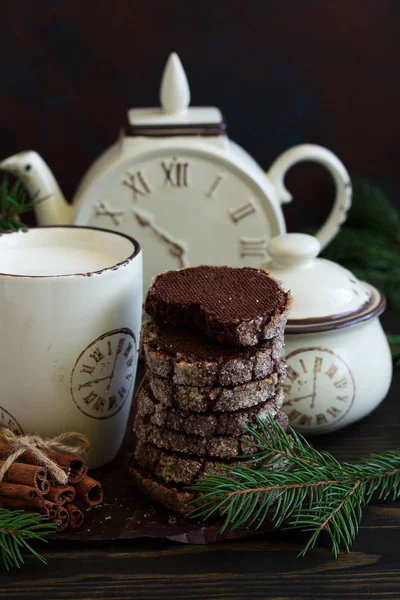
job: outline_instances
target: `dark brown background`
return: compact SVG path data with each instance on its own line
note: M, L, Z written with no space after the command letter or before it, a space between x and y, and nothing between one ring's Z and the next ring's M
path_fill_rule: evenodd
M400 120L399 52L400 48L400 2L395 0L170 0L1 0L0 49L1 106L0 117L0 158L24 149L37 149L49 163L68 198L92 160L115 139L128 107L157 104L160 77L167 55L174 50L178 52L189 76L194 104L215 104L226 114L230 136L245 147L266 168L279 153L291 145L303 142L320 143L336 152L352 174L360 173L383 187L398 205ZM332 194L329 178L322 175L318 168L297 167L290 177L290 187L297 193L296 202L285 210L290 228L319 223L327 211Z

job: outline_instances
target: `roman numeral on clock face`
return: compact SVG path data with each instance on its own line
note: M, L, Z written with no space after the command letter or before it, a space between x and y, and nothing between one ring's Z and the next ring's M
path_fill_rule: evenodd
M299 377L299 373L289 365L287 369L287 378L291 381L293 382Z
M92 385L92 381L88 380L90 381L85 382L87 383L82 384L78 384L78 391L79 391L84 388L89 387L93 386Z
M133 347L132 343L130 342L129 342L127 347L124 353L124 357L127 358Z
M256 206L253 199L250 198L248 202L241 206L235 209L230 209L229 214L232 220L236 223L242 219L256 212Z
M92 409L98 412L103 412L106 400L105 399L105 398L99 396L95 393L94 392L90 392L90 394L84 398L83 397L83 401L89 406L90 404Z
M116 352L117 355L120 354L123 348L125 342L125 338L120 338L118 344L118 346Z
M346 378L344 377L339 380L334 382L334 386L337 388L347 388L348 386L348 382Z
M83 364L81 369L80 370L81 373L86 373L90 375L92 375L94 372L96 367L94 366Z
M331 380L334 377L338 370L338 368L333 362L327 371L326 370L326 374Z
M240 247L240 255L242 258L248 256L258 256L264 258L266 254L266 246L267 242L265 238L243 238L245 237L239 239Z
M336 395L336 399L342 402L346 402L348 401L348 397L347 395L345 396L338 395L337 397Z
M224 175L222 174L218 174L209 189L206 195L209 198L215 198L216 191L218 187L223 180L224 179Z
M102 352L99 347L96 347L90 355L89 353L90 358L95 359L93 360L97 363L101 361L101 360L105 358L105 356Z
M105 200L102 200L98 205L94 207L94 215L97 217L101 216L110 218L117 227L121 224L121 218L124 214L124 210L117 210L110 208Z
M308 371L305 364L303 359L300 359L299 362L302 368L303 372L303 373L307 373Z
M316 357L314 363L314 373L321 372L322 365L323 359L322 357Z
M190 166L188 162L181 162L174 159L171 163L161 162L161 165L165 176L164 180L164 184L169 185L172 187L189 187L189 166Z
M143 197L151 193L150 187L141 171L137 171L135 174L127 173L125 178L121 184L131 189L133 193L133 200L137 202L138 196Z

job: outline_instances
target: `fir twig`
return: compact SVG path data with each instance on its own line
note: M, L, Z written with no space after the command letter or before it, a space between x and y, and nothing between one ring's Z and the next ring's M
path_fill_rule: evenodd
M386 294L389 308L400 309L400 215L381 190L364 179L359 177L352 177L353 193L352 204L346 222L339 233L324 251L322 256L341 264L354 273L358 278L366 281L381 289Z
M8 571L11 566L21 567L24 561L21 551L26 550L42 562L46 564L45 558L34 549L30 544L30 540L46 541L43 537L56 529L55 525L49 522L47 516L33 513L29 513L18 510L13 512L0 506L0 551L2 562Z
M266 423L259 419L257 430L251 428L246 431L255 437L259 451L256 455L247 457L250 465L234 468L226 466L227 476L208 475L187 489L201 493L194 501L193 517L206 519L218 515L224 518L221 530L243 526L259 528L267 518L277 527L284 525L286 529L297 529L311 533L310 537L301 555L305 554L309 548L314 546L320 534L324 531L330 537L333 554L337 557L341 544L348 552L357 534L362 515L362 508L376 495L382 499L400 497L400 451L393 450L381 455L373 455L357 464L339 463L330 453L318 451L310 445L306 439L289 427L288 432L284 431L279 424L272 420Z
M21 215L32 211L37 203L46 199L39 197L39 190L30 198L25 189L23 178L18 178L10 189L7 177L4 177L0 184L0 231L12 231L26 226L21 221Z

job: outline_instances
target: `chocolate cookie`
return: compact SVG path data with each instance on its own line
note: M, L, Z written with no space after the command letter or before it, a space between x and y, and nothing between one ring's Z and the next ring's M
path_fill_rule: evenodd
M193 507L190 503L195 497L194 493L190 493L176 487L159 481L149 474L144 472L135 462L131 460L129 470L136 486L149 498L161 504L178 515L184 516L189 514L193 511Z
M156 324L153 320L145 324L142 329L141 344L142 350L145 355L149 371L156 376L171 379L175 384L193 386L230 386L244 383L254 380L264 379L273 373L284 374L286 370L284 342L282 336L260 342L257 346L247 347L234 347L215 342L203 335L192 330Z
M145 309L157 322L190 327L205 334L215 340L237 346L254 346L263 340L272 338L283 333L291 303L290 293L285 293L279 283L263 270L249 267L238 268L211 266L200 266L162 273L155 278L145 300Z
M207 438L199 435L189 435L172 430L159 427L150 423L146 423L140 415L136 415L134 423L134 431L139 442L148 442L159 448L180 453L196 455L203 457L232 458L244 455L253 454L258 451L257 443L253 437L245 434L238 437L220 436L215 436ZM279 422L284 429L287 429L288 419L286 414L279 411L274 419Z
M152 473L157 478L161 479L166 483L190 485L205 474L226 475L227 471L226 467L230 465L234 467L246 464L244 461L238 460L226 461L210 460L204 458L183 455L170 452L164 451L150 444L144 443L138 443L135 449L134 456L135 462L142 468L144 472Z
M221 436L228 436L237 437L243 435L245 427L257 426L257 418L267 420L274 417L277 413L277 408L273 399L267 401L248 409L243 409L233 412L219 412L195 413L174 408L158 402L153 395L147 381L141 388L136 398L136 409L138 417L145 423L191 435L206 437ZM277 402L283 404L283 392L279 388Z
M230 387L222 387L177 385L170 380L151 374L148 381L154 396L160 403L182 410L202 413L208 411L222 412L227 411L236 411L258 405L274 397L274 402L277 408L281 408L282 404L276 396L278 386L286 376L274 373L266 378Z

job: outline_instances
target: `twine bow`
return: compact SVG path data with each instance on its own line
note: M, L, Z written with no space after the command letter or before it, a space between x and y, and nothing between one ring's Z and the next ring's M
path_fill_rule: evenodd
M53 460L48 457L45 452L50 452L73 455L81 455L87 451L90 445L88 438L82 434L75 432L67 432L59 435L53 438L42 438L38 435L26 435L20 436L15 434L9 429L2 427L0 430L0 444L3 443L11 453L0 468L0 482L2 482L5 475L12 464L24 453L28 451L34 456L38 463L46 467L54 480L61 485L66 485L68 481L68 476L62 468Z

